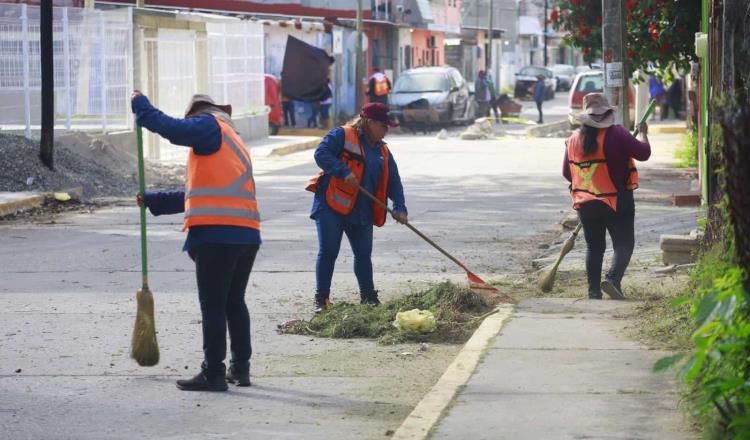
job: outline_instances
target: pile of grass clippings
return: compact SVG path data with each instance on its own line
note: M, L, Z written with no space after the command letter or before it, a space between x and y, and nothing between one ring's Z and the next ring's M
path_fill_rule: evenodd
M381 344L393 344L405 342L429 342L462 343L467 341L486 315L494 309L481 295L449 282L443 282L422 291L409 294L399 298L387 301L378 306L343 303L335 303L324 312L307 321L303 320L296 321L283 329L283 333L309 335L332 338L374 338ZM397 313L417 308L432 311L437 321L437 328L431 333L412 333L399 330L393 324Z

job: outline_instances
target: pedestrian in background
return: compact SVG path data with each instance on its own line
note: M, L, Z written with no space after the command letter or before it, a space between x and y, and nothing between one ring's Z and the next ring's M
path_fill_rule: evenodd
M533 87L533 95L538 111L538 119L537 124L543 124L543 117L542 106L544 101L545 89L545 76L540 74L536 76L537 80Z
M660 120L666 119L667 111L668 111L667 106L666 91L661 80L654 76L649 77L649 91L650 99L656 101L660 108Z
M311 114L307 121L307 128L319 128L318 123L318 117L320 110L320 106L321 108L320 102L309 102L309 106Z
M328 78L327 83L328 97L320 102L320 114L321 128L325 129L329 129L330 115L330 109L332 105L333 101L333 87L331 83L330 78Z
M368 85L367 94L371 103L376 102L382 103L387 106L388 104L388 95L392 87L391 83L387 76L380 71L379 67L373 67L373 72L368 81Z
M188 391L226 391L228 381L244 386L250 386L249 374L251 349L249 313L245 301L245 292L251 270L261 242L260 223L250 156L235 128L231 118L232 110L230 105L217 105L208 95L194 95L185 113L185 119L177 119L166 115L151 105L147 97L135 90L131 98L131 105L138 124L160 135L174 144L190 147L187 164L187 179L185 191L151 191L138 196L138 203L143 204L155 215L185 213L183 227L189 231L183 248L195 263L201 315L204 359L199 373L191 379L177 381L177 388ZM231 358L229 371L225 367L227 327L231 342Z
M672 110L676 119L681 119L680 115L682 100L682 83L680 77L675 77L666 92L666 104L665 108L668 119L669 109Z
M390 127L396 127L400 124L389 116L387 107L381 103L369 103L363 107L360 116L342 127L335 128L326 135L314 153L315 162L322 170L319 175L313 178L306 189L315 193L310 216L316 223L319 247L316 263L316 291L314 301L316 314L324 311L330 303L331 283L343 233L347 236L354 255L354 272L358 282L361 304L379 305L378 292L374 285L371 257L373 242L373 225L382 226L385 222L387 211L358 191L361 186L385 204L389 198L393 203L393 217L400 223L406 223L408 218L402 184L395 160L383 139Z
M490 92L490 96L491 96L489 104L488 116L491 116L494 112L495 121L500 121L500 113L498 108L499 104L499 94L493 80L491 75L489 73L486 78Z
M476 112L478 117L485 117L489 115L489 106L492 99L492 95L489 83L488 84L486 73L484 70L479 70L477 79L475 81L475 99L477 106Z
M563 176L569 181L573 206L578 212L587 246L586 259L586 268L588 283L588 298L601 300L603 291L613 299L624 299L621 286L622 278L631 258L634 246L634 222L635 210L633 192L638 186L638 174L633 160L645 161L650 157L651 151L647 136L648 127L645 123L640 126L641 141L637 140L627 129L614 123L614 107L610 106L602 93L590 93L583 98L583 110L578 114L570 114L572 121L580 124L581 128L567 139L563 167ZM602 283L601 274L607 230L613 242L614 255L611 266Z

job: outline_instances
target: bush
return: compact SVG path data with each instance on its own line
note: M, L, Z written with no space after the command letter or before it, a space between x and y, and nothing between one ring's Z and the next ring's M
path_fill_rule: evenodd
M696 130L688 130L683 137L683 143L675 152L675 157L678 161L677 168L694 168L698 166L698 158L697 135Z

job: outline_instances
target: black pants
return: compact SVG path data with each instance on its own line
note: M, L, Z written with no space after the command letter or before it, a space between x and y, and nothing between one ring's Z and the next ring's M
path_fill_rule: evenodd
M608 230L613 243L614 255L611 267L605 276L619 288L622 278L631 258L634 247L634 219L635 211L632 191L620 191L618 195L617 208L616 212L602 202L594 201L584 203L578 211L579 218L583 226L585 240L587 245L586 262L589 295L601 295L600 284L603 258L606 248L606 232Z
M293 100L282 102L282 106L284 115L284 125L293 127L296 126L295 106Z
M235 371L244 372L249 370L249 362L251 354L250 327L249 313L245 301L245 292L249 277L259 245L244 245L207 243L200 246L192 253L196 266L196 273L202 319L204 361L202 367L208 376L222 375L225 371L224 360L226 356L226 335L228 326L231 345L231 366Z
M536 105L538 110L539 118L538 116L538 121L539 123L543 123L543 114L542 109L543 101L536 101Z

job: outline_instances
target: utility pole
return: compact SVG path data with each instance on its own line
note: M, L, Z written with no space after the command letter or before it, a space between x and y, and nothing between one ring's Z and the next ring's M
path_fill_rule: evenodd
M357 0L356 31L357 38L356 43L356 79L355 83L356 89L356 106L355 110L358 114L363 106L364 100L362 82L365 75L364 70L364 61L362 40L363 34L363 0Z
M52 0L43 0L40 4L40 47L41 81L41 126L40 159L50 170L54 170L54 116L55 112L54 103L54 75L53 44L53 11Z
M488 47L487 52L485 57L486 61L485 72L491 72L492 60L493 34L493 28L494 6L494 0L489 0L489 13L488 36Z
M605 93L610 105L616 107L615 118L616 123L629 127L628 91L629 79L628 70L625 60L625 51L626 31L623 20L625 12L623 0L602 0L603 19L602 23Z
M545 0L544 3L544 37L543 35L544 41L544 66L548 66L548 0Z

